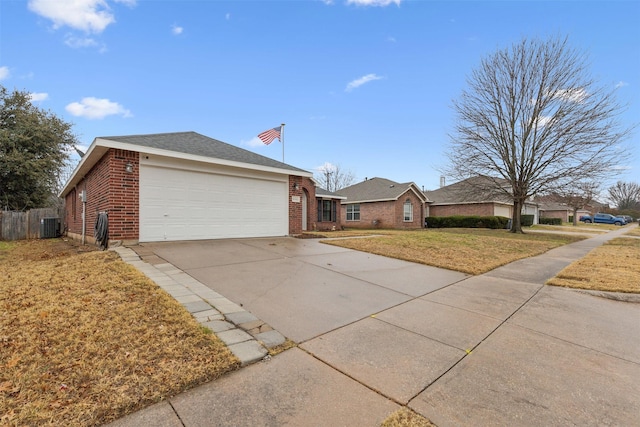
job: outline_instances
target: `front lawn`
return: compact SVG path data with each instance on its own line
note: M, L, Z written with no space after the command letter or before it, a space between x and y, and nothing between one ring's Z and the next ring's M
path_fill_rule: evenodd
M561 225L547 225L537 224L530 227L530 229L538 231L551 231L555 232L580 233L599 234L603 234L611 230L611 229L605 227L609 227L609 224L604 227L600 227L601 224L587 224L579 223L575 226L570 223L564 223Z
M103 424L210 380L239 367L239 362L216 336L199 325L183 307L133 267L121 261L115 253L95 251L57 239L27 241L0 246L0 393L0 425L93 426Z
M324 240L325 243L376 254L458 271L474 275L481 274L516 260L541 254L553 248L584 239L585 236L536 233L523 234L511 233L506 230L472 229L457 229L425 229L412 231L390 230L354 230L320 233L314 233L329 237L343 237L339 239ZM367 235L371 237L365 238L346 238Z
M551 285L583 289L616 292L640 293L640 239L620 237L609 241L605 244L593 250L583 258L573 263L564 269L555 277L549 280L547 284Z

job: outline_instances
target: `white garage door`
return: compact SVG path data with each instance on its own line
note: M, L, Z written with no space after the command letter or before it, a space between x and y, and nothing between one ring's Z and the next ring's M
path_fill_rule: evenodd
M273 176L262 178L258 176L245 177L216 173L199 172L155 166L140 165L140 242L252 237L284 236L288 234L288 189L287 182L274 180Z

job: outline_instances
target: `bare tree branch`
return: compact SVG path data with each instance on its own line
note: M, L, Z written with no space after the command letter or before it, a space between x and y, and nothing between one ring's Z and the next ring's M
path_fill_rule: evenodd
M575 188L575 182L582 180L599 181L616 175L616 167L626 160L626 151L619 146L632 130L622 128L617 118L625 109L616 102L614 89L599 88L588 73L585 54L569 47L567 38L553 38L546 41L525 39L482 60L479 68L473 71L467 82L468 87L453 104L457 119L448 152L449 164L448 175L458 179L481 175L503 178L509 182L509 191L514 203L514 219L511 231L520 232L520 211L526 199L537 193L559 191L568 188Z
M321 187L331 192L335 192L352 184L355 180L355 176L351 171L342 169L341 165L335 165L328 162L316 169L318 170L314 177Z
M615 185L609 188L608 192L611 200L620 211L638 209L638 205L640 204L640 184L633 182L626 182L618 181Z

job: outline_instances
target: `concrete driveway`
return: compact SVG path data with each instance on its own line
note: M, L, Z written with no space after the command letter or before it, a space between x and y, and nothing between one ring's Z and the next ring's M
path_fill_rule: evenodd
M464 425L637 425L640 412L640 304L609 299L583 292L543 286L545 280L595 247L624 231L617 230L473 277L454 272L325 245L316 240L281 238L144 244L146 248L215 291L227 297L299 344L268 362L251 365L214 382L182 394L114 424L126 426L159 421L163 425L203 426L208 425L378 425L392 411L405 405L433 421L438 427Z
M275 238L144 244L157 255L212 289L240 305L295 342L300 343L361 319L464 279L464 274L331 246L309 239Z

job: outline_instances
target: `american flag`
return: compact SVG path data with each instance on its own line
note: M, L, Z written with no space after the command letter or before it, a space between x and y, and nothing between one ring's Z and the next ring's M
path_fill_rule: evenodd
M263 132L258 135L258 136L264 143L264 144L268 145L277 137L279 141L281 137L281 129L282 125L277 127L273 128Z

